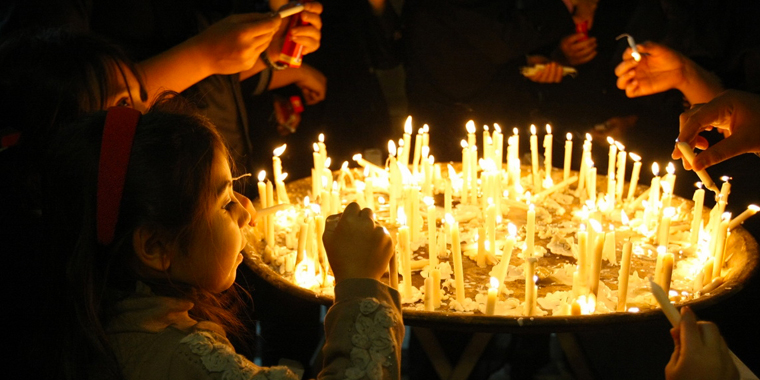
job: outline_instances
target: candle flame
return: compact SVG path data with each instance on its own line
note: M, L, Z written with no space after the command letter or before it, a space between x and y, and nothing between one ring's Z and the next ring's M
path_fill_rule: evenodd
M697 189L702 189L703 187L703 183L700 181L699 181L695 183L695 187L699 188Z
M398 147L401 148L403 148L405 145L405 141L403 139L399 139L398 143Z
M536 135L536 127L533 123L532 125L531 123L530 130L531 135Z
M668 207L663 210L663 216L672 218L676 213L676 209L673 207Z
M383 196L379 196L378 199L379 204L385 204L386 202L385 198Z
M730 220L732 215L732 213L730 212L724 212L721 217L721 220Z
M303 201L304 203L304 207L308 208L310 204L310 199L308 195L306 196L305 196Z
M286 148L286 144L283 144L283 145L277 148L273 151L274 156L278 157L284 152Z
M663 255L668 252L665 246L660 245L658 246L657 246L656 250L658 254L659 257L659 255Z
M519 131L518 128L514 127L513 130L513 135L517 136L519 135Z
M638 162L642 159L641 158L638 154L630 152L629 155L629 156L633 161Z
M423 128L419 128L418 131L417 136L418 134L418 136L423 134L424 133L424 129Z
M494 277L490 277L490 287L493 288L497 288L499 287L499 283L498 279Z
M296 267L294 275L295 281L298 285L304 288L310 289L319 286L318 276L315 275L315 264L313 260L306 255L304 257L300 263Z
M423 201L428 207L436 205L433 197L425 197L424 196Z
M349 164L348 161L344 161L341 166L341 170L345 170L347 169Z
M288 173L287 172L283 172L281 175L281 179L280 177L281 182L285 180L288 176Z
M352 156L352 159L355 161L360 161L362 158L362 154L358 153Z
M475 125L473 120L469 120L466 124L466 129L469 134L475 133L476 129Z
M453 225L455 222L456 221L452 214L448 213L447 213L444 218L446 223L450 225Z
M624 210L621 210L621 221L624 226L628 226L630 222L630 220Z
M435 161L435 159L434 155L430 155L428 156L428 160L430 164L430 165L434 165Z
M723 176L719 178L721 179L720 180L724 182L727 182L733 178L729 176Z
M410 114L405 121L404 130L405 134L407 134L407 135L412 133L412 117Z
M652 165L652 171L655 177L659 175L659 166L657 162L654 162Z
M550 124L546 124L546 133L550 135L552 134L552 128Z
M623 151L625 150L625 146L621 143L619 141L615 141L615 145L616 145L619 151Z
M318 152L320 151L319 146L317 143L313 143L313 148L314 152Z
M752 204L748 206L748 209L754 212L760 211L760 207L756 205Z
M261 183L262 182L265 180L266 176L266 172L265 170L261 170L258 174L258 179Z
M430 129L428 124L424 124L422 130L423 128L423 133L428 133Z
M488 132L489 130L489 129L488 125L484 125L483 127L484 131Z
M590 142L592 141L592 137L590 133L586 133L586 140Z
M535 276L534 274L533 279L534 284L538 284L537 283L539 279L539 278L536 274Z
M502 131L501 127L496 123L494 123L494 128L496 132L501 133Z
M566 135L566 139L569 141L572 141L572 133L568 132Z
M429 153L430 148L428 147L430 146L422 146L421 151L423 157L427 157Z
M325 139L325 137L323 133L320 133L318 136L318 140L320 143L324 143Z
M460 144L463 149L465 149L469 146L468 145L467 141L463 139L464 140L461 140Z
M398 213L397 220L399 225L405 226L407 222L407 220L404 208L403 206L402 206L398 208Z
M598 233L602 233L603 231L603 229L600 223L600 222L595 219L591 219L590 218L589 223L594 230L594 231Z
M390 155L395 157L397 152L396 145L393 140L389 140L388 145L388 150Z
M675 173L675 167L673 163L674 162L669 162L666 167L666 172L671 175Z
M516 225L510 222L508 225L507 230L508 228L508 233L509 233L511 237L515 237L517 233L517 230Z
M606 139L607 139L607 141L610 145L614 145L615 144L615 140L611 137L608 136Z
M327 157L324 164L325 168L329 168L331 165L331 157Z

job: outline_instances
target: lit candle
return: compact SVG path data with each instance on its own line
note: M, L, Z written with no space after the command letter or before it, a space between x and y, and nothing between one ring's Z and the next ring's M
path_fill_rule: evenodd
M666 294L670 291L670 287L674 262L674 256L672 252L667 252L663 255L662 262L662 267L660 277L660 282L658 283L663 289Z
M608 157L608 168L607 177L608 181L607 190L607 195L611 194L614 199L615 190L614 186L615 176L615 167L617 155L617 146L614 141L611 137L607 137L607 140L610 145Z
M541 182L539 171L538 147L536 131L536 126L531 124L530 129L531 134L530 139L531 161L532 166L533 186L535 192L538 192L540 190Z
M654 175L651 181L650 187L649 198L648 206L650 215L652 214L656 214L657 206L658 208L660 188L659 165L655 162L652 166L652 171Z
M603 258L607 260L613 265L617 264L616 256L615 243L615 239L616 239L614 226L610 225L610 229L605 235L605 240L603 250Z
M495 256L496 256L497 252L496 245L496 206L492 203L489 197L489 203L486 209L486 228L488 243L488 252ZM482 266L479 259L478 264L479 267L485 267L485 261Z
M398 230L397 238L399 247L398 251L401 258L401 271L404 282L402 292L404 298L408 298L412 297L412 287L411 264L411 239L409 227L406 223L406 216L404 212L400 210L399 214L399 218L401 225Z
M640 61L642 57L637 48L634 38L630 35L626 33L617 37L617 39L619 39L623 37L626 37L630 48L631 48L632 52L631 51L631 56L634 60L634 61L638 62Z
M666 166L666 173L667 173L663 178L663 180L667 181L669 184L670 192L673 193L675 186L676 177L675 172L675 165L671 162L669 162Z
M760 208L756 205L752 204L754 205L749 205L747 209L738 216L731 220L729 224L729 230L733 230L740 225L747 219L752 216L755 215Z
M627 292L630 273L630 268L632 248L632 244L629 240L624 243L622 254L621 266L618 277L618 300L617 311L622 312L626 311Z
M278 201L279 203L283 203L287 196L282 193L285 193L285 188L283 184L282 171L282 166L280 156L286 149L286 144L284 144L273 151L273 170L274 180L276 188Z
M274 215L268 215L266 218L266 241L273 246L275 245L274 222ZM274 205L274 193L273 186L271 181L267 180L266 183L266 196L268 208Z
M389 170L390 174L389 189L389 223L396 223L397 215L397 204L398 192L400 191L401 181L401 174L399 170L396 158L397 151L396 146L393 140L389 140L388 144L389 158Z
M592 139L591 135L587 132L586 137L582 147L581 165L579 171L579 182L577 188L578 194L583 194L586 184L586 179L588 167L587 168L588 163L591 158L591 143Z
M429 132L430 128L429 128L428 124L424 124L423 127L422 144L423 148L428 146L428 153L429 151ZM426 157L425 152L423 149L423 158Z
M462 186L460 194L460 203L466 204L469 199L469 190L470 168L471 170L470 159L469 146L466 141L462 140L460 144L461 144L462 148Z
M634 161L631 178L628 191L627 200L629 201L633 200L634 195L638 184L641 167L642 165L640 156L634 153L629 153L630 158Z
M578 284L580 288L585 289L587 285L588 279L588 263L589 259L588 252L588 232L585 224L581 224L578 234L578 248L577 269L579 276L579 282Z
M504 154L503 146L504 144L504 136L500 127L498 124L494 123L494 127L493 138L495 144L495 148L494 152L497 170L501 171L502 169Z
M412 120L413 118L409 115L406 120L404 128L403 141L403 156L400 158L399 163L405 166L403 167L408 167L411 147Z
M312 170L312 196L316 197L320 194L322 183L322 171L321 171L324 166L321 160L321 157L317 143L314 143L313 146L314 150L313 155L314 166Z
M357 153L352 156L352 159L358 163L361 167L370 169L375 173L381 176L386 177L387 175L386 171L382 168L370 162L363 158L362 154ZM395 155L395 143L394 145L394 157ZM389 144L393 142L389 141ZM395 156L394 159L395 161Z
M452 187L451 178L447 178L445 181L444 196L444 215L452 214Z
M682 142L677 142L676 145L681 152L684 160L693 166L693 162L696 157L692 149L688 143ZM717 195L719 191L718 188L715 184L706 170L702 169L703 170L696 171L696 173L707 189L711 190Z
M617 202L622 202L623 198L623 191L625 183L625 178L626 162L627 154L623 145L618 142L615 143L618 147L617 166L616 183L615 198Z
M475 146L477 145L475 132L476 132L476 128L473 120L469 120L466 124L467 138L467 142L469 146Z
M483 131L483 150L482 159L493 159L492 153L493 145L493 141L488 126L484 124Z
M412 168L412 173L416 175L419 171L420 159L421 159L422 139L423 130L421 127L415 137L415 143L413 155L412 165L413 169Z
M318 150L321 156L321 162L324 163L327 157L326 146L324 142L325 141L325 137L323 133L318 134L318 140L317 144Z
M572 155L572 148L573 144L572 139L572 134L568 132L566 136L565 148L564 155L563 180L567 180L570 175Z
M524 255L525 259L526 258L532 257L534 253L535 235L535 217L536 215L534 205L530 203L527 213L526 238L526 249Z
M458 303L463 304L465 300L464 285L464 279L462 262L460 234L458 222L448 215L447 215L449 226L451 239L450 239L452 247L452 257L454 266L455 286L455 298Z
M693 194L694 208L693 207L690 235L690 242L691 246L697 246L699 239L700 232L702 224L702 218L704 199L705 195L705 191L702 187L701 181L697 183L698 187Z
M588 188L588 196L591 200L593 204L596 204L596 196L597 192L596 188L597 176L597 169L591 160L586 166L589 167L587 176Z
M258 182L257 184L259 196L260 206L263 209L269 207L267 200L266 185L265 181L266 177L266 172L263 170L258 173ZM261 219L263 220L262 226L263 232L266 237L267 226L267 222L268 218L265 217ZM273 242L267 241L267 245L273 245Z
M548 180L551 181L552 158L553 152L553 143L552 128L548 123L546 126L546 134L543 141L544 155L544 159L545 175Z
M498 280L494 277L490 277L490 287L488 288L486 308L486 315L493 315L495 310L495 306L497 297L497 293L499 285Z
M537 259L533 257L531 257L525 260L525 298L524 313L527 317L535 314L536 302L537 288L534 277L535 277L535 270Z

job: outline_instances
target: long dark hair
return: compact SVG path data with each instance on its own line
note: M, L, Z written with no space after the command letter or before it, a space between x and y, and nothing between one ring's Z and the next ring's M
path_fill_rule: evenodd
M62 260L60 267L65 269L62 280L66 285L66 292L62 297L67 303L65 346L60 357L64 372L69 378L82 378L94 367L100 376L121 377L119 365L109 346L105 328L113 315L112 306L122 298L134 292L136 281L146 282L156 293L189 299L196 304L189 314L197 319L210 320L219 323L233 334L240 331L242 324L235 316L239 298L233 289L219 296L182 284L174 283L168 278L141 278L135 269L136 261L132 244L133 233L137 227L148 226L176 240L182 255L189 236L205 218L203 205L213 192L210 177L213 158L220 153L229 159L229 154L220 135L208 119L187 110L179 97L173 96L158 101L151 110L140 118L132 147L114 240L106 246L97 244L95 210L98 161L106 112L97 112L64 129L51 153L49 171L45 176L46 199L50 201L47 227L52 244L49 249Z

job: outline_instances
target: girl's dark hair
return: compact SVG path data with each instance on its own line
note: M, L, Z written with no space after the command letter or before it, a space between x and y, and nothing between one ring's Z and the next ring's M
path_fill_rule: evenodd
M194 318L217 322L233 333L240 332L242 324L235 316L237 299L234 288L219 297L184 284L174 283L168 279L140 278L132 243L133 232L139 227L149 227L176 241L181 252L176 254L184 254L189 235L202 223L206 223L205 203L214 192L210 178L213 159L220 154L229 160L229 154L220 135L206 118L188 111L178 95L159 99L150 111L140 118L132 147L114 240L107 247L97 244L95 212L97 175L101 141L106 111L97 112L62 130L58 138L61 143L51 150L49 172L44 176L50 212L45 215L54 254L65 261L60 263L65 272L62 280L66 285L65 303L69 303L64 352L61 361L69 378L82 378L95 364L100 375L107 374L115 378L121 378L121 371L108 343L105 328L113 314L114 303L134 292L137 280L147 283L155 293L187 298L196 303L190 313Z

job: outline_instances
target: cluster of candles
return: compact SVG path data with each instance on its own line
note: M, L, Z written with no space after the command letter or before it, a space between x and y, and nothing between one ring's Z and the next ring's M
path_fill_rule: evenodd
M462 139L462 159L460 172L449 163L446 177L430 152L428 126L419 129L412 146L412 121L408 117L401 140L387 144L389 156L384 166L375 165L357 155L353 158L364 170L363 182L354 178L346 161L335 175L332 170L322 134L314 145L311 194L319 203L305 202L297 217L298 231L297 250L286 271L295 273L296 283L307 288L329 286L329 267L321 240L326 216L342 211L343 201L353 198L361 206L383 211L383 223L396 228L396 255L389 267L390 285L400 290L405 303L416 301L412 280L412 270L425 268L424 308L431 311L442 306L442 269L450 264L438 259L450 257L454 291L452 304L465 305L465 293L462 245L459 222L472 219L473 212L482 222L474 236L478 248L474 259L480 268L493 264L484 310L484 314L495 314L497 300L503 291L513 251L521 248L525 281L524 315L536 315L537 283L536 269L540 256L536 252L536 206L555 193L571 194L578 198L581 206L573 215L578 219L576 261L568 314L593 314L599 290L602 259L619 266L617 311L626 311L626 300L632 256L652 247L657 254L653 280L668 292L677 254L687 252L698 255L701 265L693 273L693 290L697 292L720 278L725 258L725 247L729 232L758 210L755 205L733 220L725 208L731 185L726 177L719 191L706 173L698 173L707 187L716 193L717 202L708 219L702 220L705 192L700 184L694 193L688 242L670 242L671 223L685 218L672 204L676 178L674 164L668 163L665 176L660 177L658 163L652 164L653 176L649 189L635 197L642 164L640 156L627 152L622 144L610 138L605 192L597 189L597 169L592 159L592 138L588 133L582 147L581 165L577 175L571 175L573 148L572 135L568 133L564 146L564 165L560 181L555 185L552 174L552 128L547 124L543 142L543 172L540 166L537 129L530 126L530 178L523 179L519 151L519 134L515 127L504 152L504 136L499 125L483 128L483 148L479 150L476 143L476 129L473 121L466 124L466 139ZM512 222L497 232L511 208L525 213L525 239L518 243L517 228ZM280 151L275 151L273 161L277 203L288 203L279 161ZM629 238L623 243L620 263L616 251L616 233L612 221L621 222L628 237L637 232L642 238L638 241ZM272 184L259 174L259 188L263 207L273 206ZM275 245L274 221L268 218L262 223L267 246ZM413 247L427 243L427 260L412 260ZM633 163L628 191L624 192L628 157ZM433 195L444 193L442 211L435 205ZM680 144L686 160L693 159L693 150ZM453 198L459 199L459 206L453 207Z

